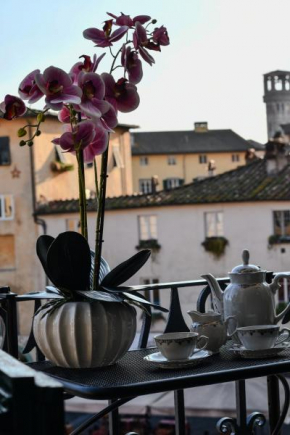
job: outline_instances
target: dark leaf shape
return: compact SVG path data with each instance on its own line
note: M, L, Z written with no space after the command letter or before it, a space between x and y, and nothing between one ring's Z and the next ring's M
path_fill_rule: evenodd
M137 272L146 262L150 256L151 252L149 249L139 251L139 252L127 260L120 264L108 273L102 281L100 286L105 287L107 286L112 287L117 287L121 284L125 282L130 278L137 273Z
M55 239L52 237L48 235L43 235L38 238L36 245L36 251L39 259L46 274L48 278L52 281L49 272L47 265L47 255L49 248Z
M168 312L168 309L167 309L156 304L152 303L146 299L142 297L138 293L138 296L135 292L135 294L131 293L123 292L123 295L127 298L137 302L139 302L143 304L149 305L154 308L163 312Z
M149 305L156 309L164 312L168 312L168 309L162 307L149 301L142 295L136 292L132 293L127 292L128 288L126 287L122 287L114 288L106 287L102 286L102 287L106 292L115 293L115 294L119 292L121 297L121 295L123 295L123 299L129 299L136 302L144 304Z
M89 289L90 280L91 260L90 249L87 241L83 236L76 232L71 232L70 231L59 234L50 247L47 254L47 267L49 274L51 280L56 287L67 289L71 291L80 290L85 290Z
M124 298L119 297L117 294L108 293L100 291L90 290L88 291L76 291L76 293L82 296L87 299L92 300L90 301L95 300L107 302L122 302Z

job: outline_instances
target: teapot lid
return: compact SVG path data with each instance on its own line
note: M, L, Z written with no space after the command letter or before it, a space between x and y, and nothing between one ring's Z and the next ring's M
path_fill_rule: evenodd
M245 249L244 251L243 249L242 256L243 264L234 267L231 273L237 273L241 274L246 273L250 273L261 272L261 268L258 266L251 264L249 264L249 259L250 255L249 251Z

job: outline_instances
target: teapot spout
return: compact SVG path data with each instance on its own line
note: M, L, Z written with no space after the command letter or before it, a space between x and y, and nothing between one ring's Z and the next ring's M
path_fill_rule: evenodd
M200 277L204 278L208 283L209 287L210 287L213 301L214 311L222 315L223 317L223 310L224 312L223 305L223 293L215 277L211 274L207 274Z

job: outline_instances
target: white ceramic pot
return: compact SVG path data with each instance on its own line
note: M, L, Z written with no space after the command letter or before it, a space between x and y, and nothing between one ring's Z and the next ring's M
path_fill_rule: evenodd
M80 368L94 368L112 365L124 355L130 347L134 339L136 331L136 311L133 307L126 303L95 301L97 302L67 302L52 313L43 317L44 311L39 312L34 318L33 329L36 342L42 352L48 360L61 367Z

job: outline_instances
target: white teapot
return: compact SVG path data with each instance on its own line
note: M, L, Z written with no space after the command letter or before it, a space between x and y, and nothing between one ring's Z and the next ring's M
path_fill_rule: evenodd
M230 317L235 317L236 321L236 326L229 321L228 330L230 334L234 332L235 327L240 327L258 325L273 325L283 318L286 313L290 310L290 302L287 306L279 315L276 315L275 302L274 296L279 286L279 280L282 278L290 278L290 273L280 273L276 275L271 284L266 283L266 271L255 265L249 264L249 250L244 250L242 254L243 264L235 267L229 274L231 282L223 292L214 276L210 274L201 276L207 280L211 290L213 301L214 310L222 315L224 320Z

